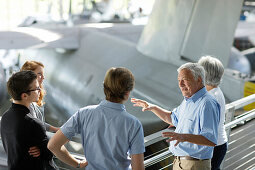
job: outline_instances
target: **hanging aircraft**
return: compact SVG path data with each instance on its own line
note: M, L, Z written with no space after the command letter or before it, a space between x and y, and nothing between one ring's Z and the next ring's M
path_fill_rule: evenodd
M221 60L226 69L221 87L228 103L243 97L244 83L254 79L250 63L240 52L232 47L242 5L242 0L188 0L173 0L169 1L156 0L147 25L133 25L129 23L116 24L110 23L80 24L76 23L67 25L63 23L43 23L30 21L26 24L12 31L0 31L0 48L6 50L16 49L18 53L6 54L4 58L19 57L14 66L5 66L5 60L1 59L0 72L0 105L7 98L5 82L12 70L19 71L16 66L20 66L27 60L34 60L41 61L45 66L45 85L47 92L46 98L45 113L57 121L57 126L61 125L74 113L81 107L92 104L97 104L104 99L103 87L102 85L105 73L110 67L120 66L129 68L135 75L135 88L130 96L143 99L167 109L172 109L179 105L183 98L179 89L177 79L177 67L187 62L196 62L203 55L213 55ZM141 112L140 108L133 107L131 103L127 102L126 107L129 112L139 118L143 125L145 136L158 131L168 126L151 112ZM240 69L238 71L232 69Z
M153 9L146 26L141 25L104 23L88 24L75 24L71 27L63 24L56 24L56 23L44 25L36 22L29 27L21 27L12 31L4 32L0 32L0 48L5 49L25 49L20 52L19 62L20 66L25 60L35 60L40 61L45 64L45 70L46 78L45 85L47 90L46 103L46 109L58 118L58 125L62 124L74 113L81 107L92 104L97 104L104 99L103 87L102 84L106 70L112 67L120 66L129 68L135 74L136 82L132 97L140 98L156 104L167 109L174 109L182 100L182 96L177 83L177 68L182 64L190 61L195 62L203 55L213 55L220 59L226 67L229 62L231 48L242 5L242 0L227 0L223 1L219 0L192 0L188 1L184 0L174 0L170 1L156 0ZM222 87L224 94L229 102L243 97L243 86L248 77L244 77L238 72L227 69L223 80ZM143 112L138 108L133 107L129 101L126 105L128 111L140 119L143 125L145 137L168 126L164 123L151 112Z

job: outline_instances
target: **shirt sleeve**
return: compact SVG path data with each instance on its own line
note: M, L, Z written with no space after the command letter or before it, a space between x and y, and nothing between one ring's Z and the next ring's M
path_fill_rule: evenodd
M218 133L218 129L220 112L220 107L218 103L216 102L214 103L210 102L206 102L204 106L203 105L200 118L200 122L201 130L200 135L204 136L205 137L212 142L216 144L217 144Z
M144 135L142 125L140 122L141 121L137 121L135 126L133 127L136 127L131 134L130 149L129 151L130 155L136 154L140 154L145 152L144 139Z
M174 109L173 110L170 116L171 116L172 124L176 127L178 123L178 111L180 106Z
M76 135L74 134L80 134L80 122L79 124L80 120L79 122L80 117L80 113L78 110L74 115L69 118L69 119L61 128L62 133L63 133L70 141L72 137Z

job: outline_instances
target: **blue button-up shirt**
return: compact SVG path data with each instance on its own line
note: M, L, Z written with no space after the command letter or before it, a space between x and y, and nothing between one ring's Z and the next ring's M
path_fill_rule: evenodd
M179 107L175 108L172 112L171 117L173 124L176 128L175 132L185 134L201 135L217 145L218 129L219 122L220 116L220 106L214 97L209 94L204 87L197 92L189 98L185 98ZM170 146L170 151L176 156L189 156L200 159L211 159L213 155L213 147L195 144L187 142L182 142L175 146L176 141L171 141Z
M127 155L140 154L145 151L144 142L144 138L143 129L141 124L139 120L135 117L127 112L124 105L118 103L114 103L104 100L98 105L84 107L74 114L61 128L61 130L65 136L70 140L76 133L81 134L82 143L84 150L85 156L88 162L87 170L127 170L131 162L129 156Z

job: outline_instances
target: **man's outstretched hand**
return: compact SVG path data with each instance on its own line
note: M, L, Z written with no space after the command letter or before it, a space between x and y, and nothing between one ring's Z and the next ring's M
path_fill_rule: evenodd
M156 106L154 105L149 103L143 100L138 99L134 98L131 98L131 102L134 103L133 106L138 107L142 107L142 111L150 111Z
M164 137L168 137L170 138L165 141L168 142L176 140L177 141L174 146L177 146L180 142L184 142L185 140L184 139L184 135L182 134L177 133L173 132L162 132L162 136Z

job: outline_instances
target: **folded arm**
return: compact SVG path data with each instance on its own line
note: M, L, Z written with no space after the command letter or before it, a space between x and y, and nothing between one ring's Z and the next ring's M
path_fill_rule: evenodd
M28 151L31 156L36 157L40 156L45 160L51 160L53 156L49 149L48 151L47 145L49 140L46 134L43 123L40 120L34 119L33 118L30 129L32 130L33 134L33 138L35 146L31 146Z

